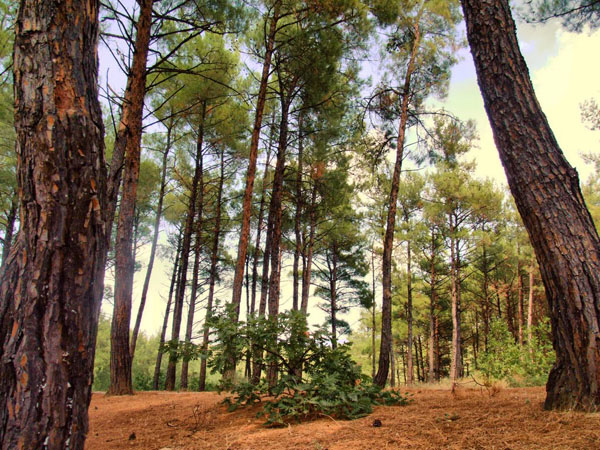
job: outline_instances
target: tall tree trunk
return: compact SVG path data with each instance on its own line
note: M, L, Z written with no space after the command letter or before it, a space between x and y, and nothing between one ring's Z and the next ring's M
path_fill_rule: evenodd
M429 323L429 335L430 339L429 350L429 382L431 383L437 380L438 375L436 371L435 339L436 335L435 324L436 320L437 298L437 274L435 264L435 251L436 247L435 240L435 235L432 230L431 239L431 250L430 273L430 282L431 289Z
M265 167L262 182L262 190L257 225L257 231L256 242L253 257L252 289L251 309L250 312L254 314L256 306L256 288L258 277L258 263L260 252L261 237L264 218L264 211L266 200L267 179L271 156L272 146L275 130L274 132L275 127L272 124L267 153ZM273 114L273 119L274 121L275 114Z
M135 65L144 66L139 68L141 74L138 82L143 85L134 90L141 98L132 99L134 103L127 110L131 115L126 123L120 126L126 126L128 135L125 146L123 181L115 247L115 263L114 308L111 329L110 375L110 383L107 394L114 395L133 395L131 372L132 360L129 344L129 336L135 261L133 255L133 234L138 178L139 178L142 130L142 123L146 76L146 65L151 26L153 0L142 0L140 4L140 12L136 29L137 35L135 48L134 61L132 71L138 69Z
M244 271L250 231L250 226L252 198L259 142L268 83L274 46L275 38L277 31L277 24L279 20L280 0L276 0L272 17L270 23L268 35L266 41L266 46L261 78L257 101L255 120L251 140L249 159L249 164L246 176L246 183L243 201L242 218L242 224L238 246L238 251L232 291L232 303L236 305L237 315L239 316Z
M130 350L131 358L133 361L137 339L145 306L148 291L156 253L164 198L167 182L167 168L168 156L171 145L171 135L172 127L168 127L167 134L167 140L166 147L163 154L162 164L161 181L157 208L154 226L151 251L145 277L138 311L131 339Z
M191 242L196 214L196 205L198 194L198 188L202 170L202 152L204 137L204 114L206 114L206 110L204 106L198 132L194 174L190 191L189 203L185 226L182 241L182 248L180 266L181 274L181 278L176 291L174 304L173 319L171 338L171 343L172 349L169 354L169 360L165 386L166 390L175 390L177 356L176 347L178 346L184 303Z
M299 114L298 123L298 164L295 183L296 207L294 224L295 240L295 245L293 261L293 301L292 306L293 310L298 310L299 306L299 262L302 242L301 237L301 219L303 211L302 198L302 182L303 160L303 137L302 133L303 119L303 113L302 110Z
M578 175L565 159L535 96L526 64L519 50L514 23L507 0L462 0L467 24L468 39L473 53L480 86L497 147L507 175L509 185L538 259L548 300L553 333L553 343L557 358L549 376L545 408L571 408L596 411L600 405L600 319L600 241L591 216L585 205L580 189Z
M221 153L220 170L220 175L215 215L215 223L211 253L211 262L209 272L209 288L206 311L205 321L203 329L202 351L206 352L208 348L209 334L210 330L208 324L211 318L212 314L217 273L217 266L218 260L221 229L221 222L222 196L224 180L224 152L223 149ZM206 378L207 360L202 357L199 380L199 391L204 391L206 388Z
M419 381L421 380L421 376L419 360L419 356L417 342L416 340L413 341L414 345L415 364L417 371L417 381Z
M97 82L98 1L67 2L52 0L21 0L15 27L14 62L16 152L19 156L17 166L21 227L0 277L0 444L3 449L83 449L88 427L87 409L90 402L96 335L103 288L107 243L105 226L106 188L103 129Z
M518 340L519 346L523 347L523 335L524 303L523 280L521 272L521 267L520 250L518 245L517 247L518 252L517 267L518 293Z
M482 257L484 266L483 277L483 300L484 304L483 311L484 316L483 320L484 330L484 351L487 352L488 346L488 342L490 330L491 310L490 304L491 302L489 292L489 271L486 247L484 245L482 253Z
M331 263L330 265L328 260L328 264L330 271L330 296L331 318L332 342L332 347L333 349L337 348L337 312L338 308L337 301L337 279L338 275L337 258L337 249L335 245L332 247Z
M140 12L136 28L136 40L134 46L134 52L121 107L121 116L113 149L107 186L107 238L110 242L112 229L122 177L123 169L127 170L126 156L130 151L139 152L141 141L144 102L146 90L147 63L151 31L151 17L153 0L141 0L140 5Z
M203 218L204 196L203 157L201 148L199 148L197 156L199 167L198 176L199 176L196 202L197 202L196 208L197 212L194 252L194 262L192 274L192 280L187 320L186 326L185 339L186 346L191 343L196 305L196 301L198 294L199 271L200 267L201 253ZM189 361L184 357L182 361L180 383L181 389L187 390L188 384ZM203 102L203 107L201 119L202 124L198 133L204 134L204 123L206 112L206 102ZM199 141L204 139L201 137Z
M309 236L305 271L303 271L302 284L301 311L305 314L307 313L309 296L310 296L310 290L312 270L312 261L313 257L316 228L316 210L317 188L317 180L315 176L311 197L311 201L309 215Z
M166 305L160 337L153 380L153 390L159 390L159 385L160 373L163 354L162 348L164 345L166 338L166 333L168 326L168 321L170 314L173 294L180 271L178 267L181 255L181 245L182 243L181 236L179 236L173 270L170 285L167 304Z
M450 378L454 386L457 379L462 376L462 357L461 348L462 344L461 339L461 319L460 290L460 267L459 257L457 254L457 240L455 236L456 229L454 217L450 213L449 217L450 227L451 267L451 287L452 315L452 336L451 359Z
M414 381L413 376L413 355L412 351L413 341L413 332L412 289L411 255L411 245L410 240L407 243L407 326L408 330L407 343L407 384L411 385Z
M372 287L372 299L373 297L372 312L371 310L372 316L371 318L372 322L371 343L372 359L372 378L374 378L376 374L376 304L375 300L376 294L376 285L375 266L374 262L375 254L374 247L372 247L371 256Z
M392 296L392 256L399 184L404 154L404 143L409 114L408 108L410 101L411 78L415 68L416 57L419 49L421 36L419 25L421 10L416 17L414 25L414 40L405 78L401 106L401 114L398 129L396 156L388 205L388 212L383 247L382 270L382 286L383 290L382 307L382 322L380 352L378 369L374 382L381 387L385 386L389 369L389 361L392 344L392 306L391 302Z
M279 312L280 282L281 245L282 229L282 202L286 152L287 148L288 122L289 109L291 102L291 98L286 98L284 92L282 83L280 80L281 96L281 119L279 137L277 160L273 182L272 196L270 206L270 213L273 217L272 224L271 263L271 274L269 282L268 315L271 320L277 320L277 316ZM277 376L277 364L274 362L269 365L268 377L271 386L275 381ZM289 91L293 93L293 86Z
M528 337L528 343L529 349L531 354L533 354L532 339L533 312L534 298L534 265L532 261L529 272L529 281L528 304L527 329Z
M7 216L2 251L2 260L0 268L0 272L4 266L10 252L12 245L13 241L14 227L16 219L17 210L18 204L18 198L16 193L11 200L11 206Z

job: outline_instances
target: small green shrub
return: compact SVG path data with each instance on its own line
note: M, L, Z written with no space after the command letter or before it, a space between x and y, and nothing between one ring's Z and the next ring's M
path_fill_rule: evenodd
M324 416L340 419L354 419L370 414L374 405L404 405L408 403L407 397L395 391L385 391L374 385L369 377L362 374L359 366L351 359L349 343L332 349L330 335L323 328L310 334L304 314L294 311L280 314L276 321L266 318L251 318L247 324L232 325L228 310L216 317L213 322L218 340L211 352L209 363L214 371L225 371L232 358L231 351L237 352L233 357L239 360L246 350L252 348L255 355L266 354L257 359L263 368L275 363L279 369L279 377L269 383L265 378L255 384L245 381L234 385L230 391L235 395L224 400L230 410L259 403L265 403L258 415L265 417L267 426L281 426L288 423L302 421Z
M525 386L537 386L545 384L550 370L555 360L555 355L551 345L549 324L547 320L536 326L532 333L532 341L522 346L516 343L505 322L499 320L492 323L487 352L482 354L478 362L479 369L488 380L504 380L514 387Z

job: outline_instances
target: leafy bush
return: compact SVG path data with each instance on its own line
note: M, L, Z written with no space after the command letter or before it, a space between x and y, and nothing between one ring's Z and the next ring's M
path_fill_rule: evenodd
M230 313L227 309L223 314L215 316L213 323L218 340L211 350L210 365L214 371L225 372L232 359L240 360L245 351L252 351L262 369L275 365L279 368L279 376L275 379L263 379L254 384L246 381L234 385L231 390L235 395L224 400L230 410L264 402L264 407L258 414L265 417L267 426L278 426L323 416L328 416L339 419L354 419L370 414L374 405L404 405L409 402L406 397L394 391L383 391L372 383L370 377L362 374L360 368L349 356L350 344L332 347L331 336L323 328L310 334L304 314L294 311L280 314L276 320L265 318L251 318L247 324L242 323L236 324L231 320Z
M512 386L535 386L545 384L550 370L555 359L555 355L551 345L549 325L547 320L534 327L532 334L532 341L522 346L516 343L505 322L499 320L492 323L487 352L482 354L478 362L479 369L489 381L493 379L506 381Z

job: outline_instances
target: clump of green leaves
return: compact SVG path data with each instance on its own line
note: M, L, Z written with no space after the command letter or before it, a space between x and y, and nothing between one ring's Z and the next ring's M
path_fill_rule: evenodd
M326 416L338 419L355 419L370 414L374 405L404 405L408 403L407 397L395 391L385 391L374 385L369 377L361 373L361 368L349 357L350 344L345 344L332 348L331 337L325 329L309 332L305 315L295 310L280 314L276 320L268 318L252 318L246 323L241 322L236 325L229 317L230 312L226 310L223 314L215 316L212 322L218 340L211 350L209 364L214 371L224 371L232 357L238 360L250 350L263 370L276 365L279 374L275 380L259 379L254 383L247 381L236 384L231 391L234 395L224 400L231 410L260 403L265 404L258 415L266 418L266 426L279 426Z
M483 353L478 362L479 368L488 381L495 380L505 380L513 387L524 386L536 386L545 384L550 370L555 359L555 354L552 348L550 337L550 332L548 320L543 321L532 330L532 341L522 346L516 343L505 322L499 320L492 323L487 352Z

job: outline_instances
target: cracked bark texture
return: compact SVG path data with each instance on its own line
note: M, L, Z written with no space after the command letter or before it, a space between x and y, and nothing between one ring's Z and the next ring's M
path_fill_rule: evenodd
M15 107L15 126L17 133L18 176L21 230L7 260L0 287L0 448L5 449L82 449L88 428L87 410L91 396L94 353L98 318L103 289L104 267L106 257L105 200L106 182L102 120L98 96L97 78L98 0L21 0L16 26L14 53Z
M560 409L573 408L583 410L596 411L600 405L600 354L599 350L600 284L600 241L582 196L577 173L566 160L555 138L535 95L526 64L520 52L508 0L462 0L467 26L467 33L485 105L501 160L506 172L509 185L533 246L540 267L549 305L553 334L553 343L557 358L549 376L545 407Z

